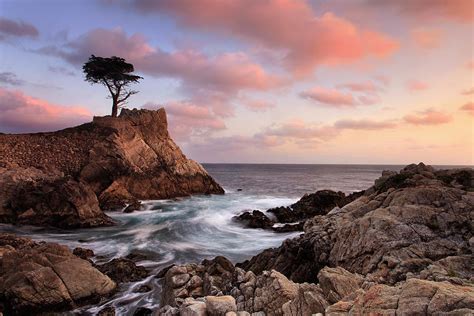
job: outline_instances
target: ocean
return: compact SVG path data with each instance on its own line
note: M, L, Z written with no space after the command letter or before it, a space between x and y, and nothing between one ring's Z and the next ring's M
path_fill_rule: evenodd
M245 210L264 209L292 204L305 194L324 189L331 189L348 193L368 188L381 174L383 170L399 170L404 166L370 165L284 165L262 164L203 164L205 168L225 189L226 195L199 196L157 201L143 201L144 210L128 214L117 212L107 214L121 224L113 227L71 230L48 229L22 226L0 225L0 230L28 236L36 240L43 240L61 243L73 248L78 246L93 249L99 263L106 262L112 258L135 253L144 254L148 258L139 263L152 271L149 277L143 281L121 285L120 290L108 301L98 307L86 307L74 312L92 315L107 305L114 305L117 315L131 315L137 307L153 308L159 306L160 288L159 282L154 276L160 269L173 263L198 262L204 259L222 255L237 263L249 258L267 248L279 246L285 239L295 237L300 233L277 233L256 229L246 229L233 222L231 218ZM146 293L133 292L144 283L154 287L154 291Z

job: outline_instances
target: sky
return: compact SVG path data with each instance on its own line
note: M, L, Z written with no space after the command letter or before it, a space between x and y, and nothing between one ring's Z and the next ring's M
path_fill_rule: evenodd
M52 131L88 122L95 115L110 115L111 101L104 86L92 85L85 81L82 66L91 54L104 57L119 56L134 64L136 72L145 79L132 87L140 93L129 98L127 108L166 109L171 136L189 157L201 162L267 163L398 164L418 162L440 165L474 165L474 87L473 22L474 0L386 0L307 0L240 0L123 0L0 0L0 132L13 133Z

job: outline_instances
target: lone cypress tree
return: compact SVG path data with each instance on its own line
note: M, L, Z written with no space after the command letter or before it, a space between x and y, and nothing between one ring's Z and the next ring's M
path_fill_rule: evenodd
M142 77L132 74L134 71L134 67L131 63L127 63L125 59L115 56L107 58L91 55L88 61L83 65L83 71L87 77L84 79L92 84L100 83L108 88L112 102L112 118L117 116L119 107L122 106L131 95L138 93L138 91L131 90L127 87L132 83L137 83Z

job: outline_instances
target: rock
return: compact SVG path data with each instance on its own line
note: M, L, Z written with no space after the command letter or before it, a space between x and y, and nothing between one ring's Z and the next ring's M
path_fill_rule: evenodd
M246 227L253 228L262 228L267 229L272 227L274 223L274 222L267 217L264 213L258 210L254 210L251 212L247 211L237 216L232 217L235 221L243 223Z
M327 299L329 303L335 303L339 301L346 296L354 292L361 287L363 282L363 278L357 275L351 273L340 267L334 268L324 267L318 274L319 285L323 291L324 295Z
M324 215L335 207L341 207L351 201L341 192L336 192L329 190L323 190L303 196L300 200L288 207L279 207L267 210L275 215L279 222L284 223L291 223L298 222L316 215Z
M125 208L123 212L126 213L131 213L135 211L140 210L141 206L141 202L137 200L131 203Z
M11 234L0 233L0 245L10 245L14 250L4 253L0 260L0 297L2 297L4 311L9 315L38 313L40 312L61 311L67 310L83 304L96 303L103 297L110 295L116 289L116 284L108 277L96 269L87 261L79 258L71 253L68 248L54 243L36 243L24 238L17 238Z
M208 315L205 302L193 300L188 300L183 303L179 310L180 316L206 316Z
M145 316L152 315L153 311L151 309L143 307L138 307L133 314L133 316Z
M104 226L114 224L102 211L122 209L128 204L132 204L131 210L138 207L136 200L170 198L195 194L223 194L224 190L208 174L200 164L187 158L171 138L167 130L166 110L160 109L156 111L123 109L119 117L94 117L93 122L55 132L16 135L0 134L0 216L0 222L29 225L50 226L65 228Z
M104 264L96 266L100 271L108 276L117 283L132 282L138 281L143 279L148 276L148 272L145 267L141 266L137 266L134 262L128 259L124 258L116 258Z
M115 308L111 306L109 306L102 308L97 314L97 316L114 316L116 315L115 310Z
M472 252L469 240L473 237L474 193L446 183L436 178L432 168L421 165L403 169L400 173L388 175L384 181L365 191L364 195L344 206L340 210L308 219L304 226L304 234L293 239L286 240L279 248L266 250L252 259L237 265L244 270L251 270L258 274L265 270L274 269L281 272L296 282L318 282L317 274L324 266L341 267L353 272L366 276L372 281L394 284L404 280L409 276L421 277L422 271L426 275L428 267L445 258L456 256L468 256L472 261ZM470 272L463 265L459 265L465 275Z
M275 226L271 228L276 232L278 232L282 233L287 232L302 231L304 227L304 221L302 221L295 224L286 224L279 226Z
M80 247L77 247L73 249L73 254L82 259L87 260L91 257L95 256L94 255L94 252L90 249L88 249Z
M144 284L146 285L142 285L135 290L133 291L136 293L144 293L149 292L153 290L151 286Z
M237 311L235 299L231 296L227 295L228 296L207 296L205 306L206 304L207 312L210 316L225 316L227 312L233 312Z
M19 224L26 224L42 226L51 226L67 228L92 227L110 225L114 223L110 218L101 211L95 194L88 185L82 182L67 177L56 180L39 180L28 182L20 182L16 184L16 189L10 192L9 199L6 203L9 210L9 216L3 219L3 221Z

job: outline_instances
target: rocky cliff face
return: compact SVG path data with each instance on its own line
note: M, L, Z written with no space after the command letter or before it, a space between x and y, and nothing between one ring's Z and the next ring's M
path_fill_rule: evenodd
M228 300L234 302L232 312L264 313L261 315L311 315L319 312L328 315L472 315L474 311L474 255L474 169L444 170L437 171L423 164L406 166L400 173L386 172L360 197L341 207L335 207L326 214L317 215L306 221L303 234L296 238L286 240L279 248L267 250L236 267L221 258L195 265L191 264L173 267L164 274L163 305L168 304L159 311L158 315L170 315L174 312L183 315L191 308L200 308L209 313L208 300L216 295L229 295Z
M56 132L16 135L0 135L0 217L0 221L5 222L66 227L87 227L111 224L111 220L104 215L101 210L111 210L120 208L139 199L159 199L196 194L219 194L224 193L223 189L210 177L200 164L187 158L171 138L168 132L166 114L164 108L156 111L144 110L130 110L124 109L118 118L106 117L95 117L93 122ZM21 197L25 197L28 202L20 201ZM64 192L55 193L60 187Z

